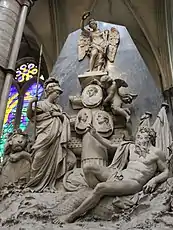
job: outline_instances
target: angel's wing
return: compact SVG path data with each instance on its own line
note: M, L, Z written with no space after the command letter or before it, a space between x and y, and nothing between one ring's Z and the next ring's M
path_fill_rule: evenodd
M116 55L120 40L120 35L118 30L114 27L112 27L109 33L108 42L107 57L110 62L114 62L115 56Z
M90 37L86 34L83 32L80 34L80 37L78 43L78 60L81 61L84 59L89 49L90 41Z

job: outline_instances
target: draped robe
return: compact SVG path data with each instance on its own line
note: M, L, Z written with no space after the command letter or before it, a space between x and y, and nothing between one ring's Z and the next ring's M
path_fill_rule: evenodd
M37 135L35 143L32 148L33 154L33 160L31 168L31 177L27 187L34 188L34 191L42 191L45 187L54 188L56 181L63 176L66 172L66 163L68 151L67 144L70 138L70 123L68 118L63 114L61 109L59 105L53 104L46 100L38 102L37 106L36 125ZM55 112L60 112L63 118L57 115L53 114Z

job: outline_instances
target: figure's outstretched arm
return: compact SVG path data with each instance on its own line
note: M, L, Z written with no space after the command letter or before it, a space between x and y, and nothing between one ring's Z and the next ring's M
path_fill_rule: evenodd
M102 137L96 130L94 127L89 127L89 130L92 136L96 138L95 139L99 140L98 141L109 149L114 149L115 151L118 147L118 145L111 143L111 141L107 139Z

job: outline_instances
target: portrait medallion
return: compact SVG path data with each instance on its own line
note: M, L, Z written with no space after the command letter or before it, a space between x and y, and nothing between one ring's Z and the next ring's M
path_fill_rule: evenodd
M93 113L93 125L97 131L98 132L104 137L109 137L113 132L114 127L113 125L113 121L111 115L105 111L100 110Z
M97 107L102 102L103 96L102 88L98 85L91 84L91 85L86 86L83 91L82 94L82 102L84 106L90 108Z
M78 134L83 134L87 131L87 127L92 123L92 114L90 109L82 108L84 109L81 109L77 115L75 125L75 129Z

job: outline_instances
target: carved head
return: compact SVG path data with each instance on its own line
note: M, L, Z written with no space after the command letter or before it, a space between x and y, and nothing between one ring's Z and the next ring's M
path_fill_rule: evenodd
M100 124L106 123L108 126L109 122L109 117L105 115L102 113L98 113L97 120L99 125Z
M96 23L95 19L90 19L88 25L89 23L89 27L95 31L97 28L97 21Z
M29 151L28 150L28 145L30 142L28 135L20 129L16 129L18 130L14 130L13 133L11 133L9 134L7 142L5 148L5 154L9 154L11 152L16 153L14 152L19 152L23 150Z
M82 113L84 114L79 115L78 119L80 123L81 122L86 122L88 118L88 117L87 113Z
M47 97L52 97L53 100L57 99L59 96L59 95L63 93L63 90L60 88L59 81L52 77L48 79L47 79L44 84L44 89Z
M154 147L155 145L156 137L156 133L153 128L147 127L148 126L144 127L146 126L139 128L138 133L137 131L136 139L135 143L140 146L140 145L145 146L149 141Z
M88 96L91 97L97 94L98 93L98 89L97 88L93 86L94 87L90 87L87 91Z
M112 83L112 80L110 76L106 75L105 75L103 76L102 76L100 80L101 84L102 87L106 89L109 88Z

